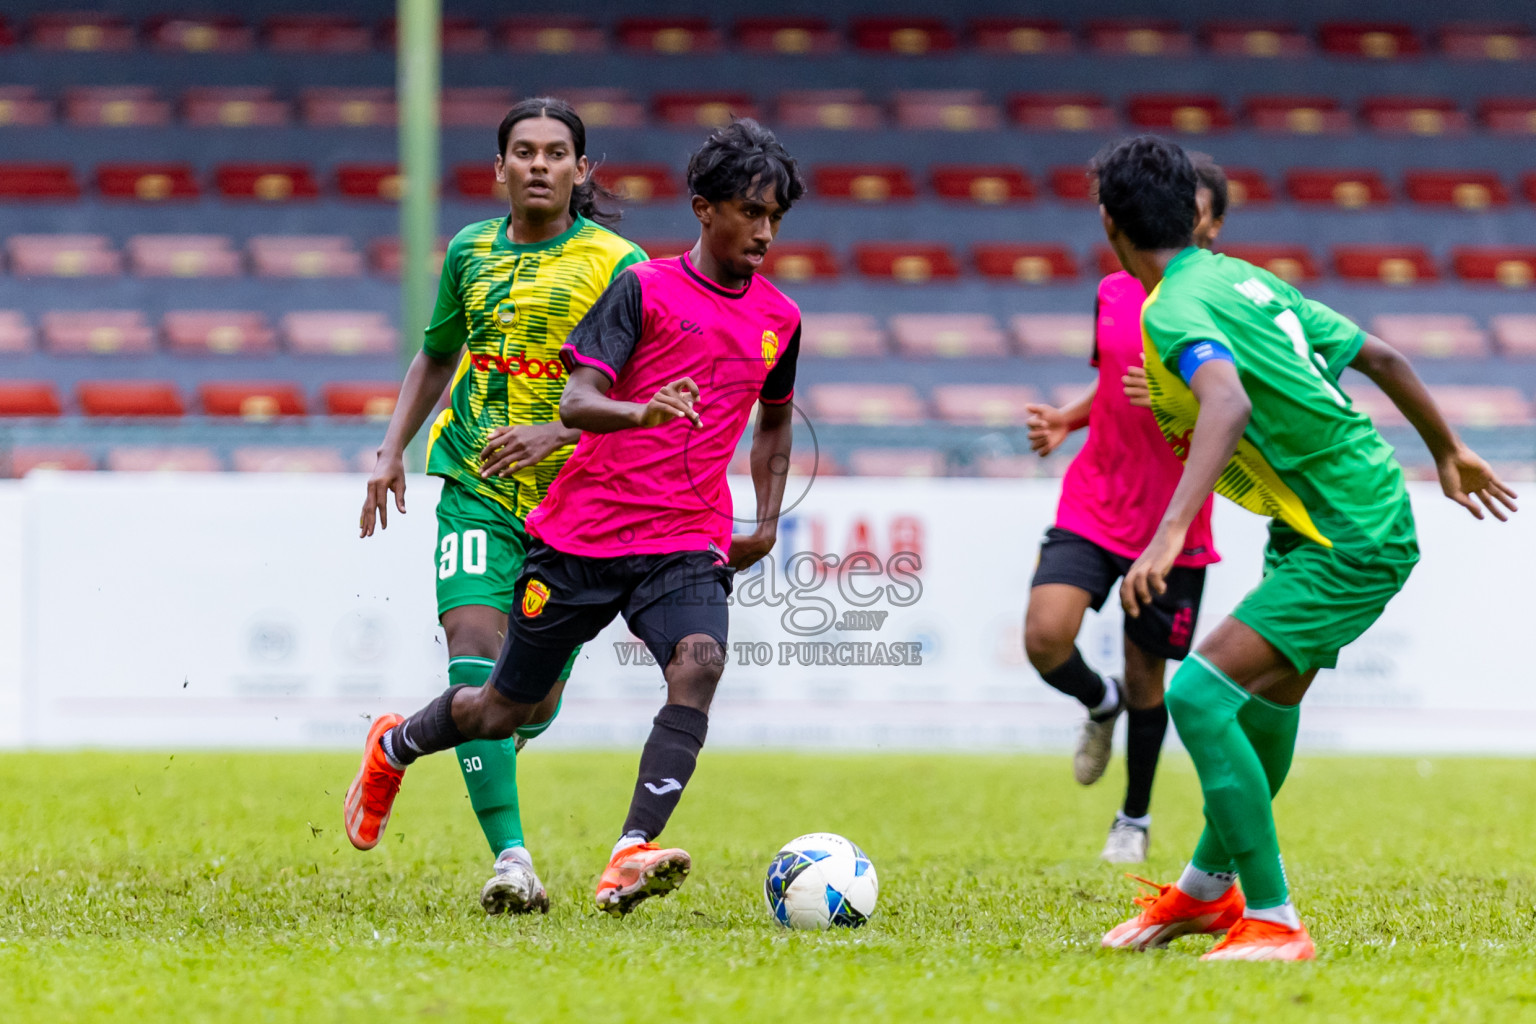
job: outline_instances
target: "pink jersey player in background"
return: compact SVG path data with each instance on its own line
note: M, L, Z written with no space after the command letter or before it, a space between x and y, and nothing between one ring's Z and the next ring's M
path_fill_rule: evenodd
M1166 659L1183 659L1190 649L1203 591L1206 566L1219 560L1210 530L1212 502L1208 499L1188 533L1187 545L1167 579L1167 589L1138 618L1125 620L1123 676L1102 677L1085 663L1075 641L1087 608L1100 609L1115 585L1152 538L1183 469L1180 460L1163 437L1149 409L1132 405L1124 386L1140 384L1143 346L1139 316L1147 293L1136 279L1122 270L1101 281L1096 304L1094 365L1100 376L1085 394L1064 408L1030 405L1030 446L1043 457L1055 450L1073 430L1089 428L1088 438L1064 475L1056 521L1043 540L1024 622L1027 657L1046 683L1081 702L1088 712L1074 755L1074 776L1085 786L1099 780L1109 763L1115 719L1125 710L1127 719L1127 784L1125 800L1112 825L1101 858L1114 863L1140 863L1147 857L1151 790L1168 719L1163 700ZM1219 233L1228 203L1226 175L1208 157L1194 156L1198 176L1196 244L1210 249Z

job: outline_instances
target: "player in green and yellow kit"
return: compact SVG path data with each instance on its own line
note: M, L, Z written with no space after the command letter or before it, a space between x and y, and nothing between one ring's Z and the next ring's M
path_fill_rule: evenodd
M436 305L423 347L409 368L368 485L361 518L362 537L386 525L390 492L399 511L405 513L403 453L451 382L451 402L431 427L427 472L443 478L435 555L439 617L447 639L450 685L484 685L502 647L515 582L522 568L527 542L522 520L537 506L580 435L560 424L557 409L566 374L557 354L567 335L619 273L646 255L600 223L618 219L598 205L605 194L590 180L583 123L571 107L561 100L537 97L515 105L498 128L497 180L507 186L511 214L465 227L448 246ZM456 749L475 812L496 859L494 872L480 900L487 913L547 911L548 899L524 845L516 781L516 753L523 743L547 729L557 712L570 662L534 720L505 742L473 741Z
M1155 537L1127 573L1120 593L1127 615L1136 616L1161 592L1195 514L1213 490L1272 520L1262 580L1181 666L1168 688L1166 704L1200 777L1207 826L1179 882L1138 900L1143 912L1106 934L1104 946L1144 949L1187 933L1228 933L1206 959L1310 960L1316 951L1289 898L1270 805L1292 762L1301 699L1320 668L1334 667L1339 650L1364 633L1403 586L1420 553L1402 473L1391 448L1338 385L1344 367L1354 367L1375 381L1415 427L1433 455L1444 493L1482 519L1485 509L1502 521L1516 498L1483 460L1461 443L1404 357L1260 267L1191 246L1197 177L1182 149L1164 140L1145 135L1121 143L1098 162L1098 192L1106 233L1122 263L1150 292L1142 310L1147 386L1156 421L1186 465Z

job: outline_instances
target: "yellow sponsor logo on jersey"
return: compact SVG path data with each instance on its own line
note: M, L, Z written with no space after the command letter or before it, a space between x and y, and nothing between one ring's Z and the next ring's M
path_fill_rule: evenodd
M769 330L763 332L761 341L762 345L762 355L765 365L771 368L778 354L779 348L779 341L775 332Z
M550 595L550 590L548 585L536 579L530 579L526 587L520 608L526 618L534 618L541 614Z

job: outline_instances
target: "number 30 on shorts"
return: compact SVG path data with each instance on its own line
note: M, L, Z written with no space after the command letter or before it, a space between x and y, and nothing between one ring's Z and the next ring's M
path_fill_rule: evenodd
M459 570L472 575L484 575L487 570L487 532L482 529L474 529L456 533L446 533L440 541L438 579L447 579L455 575Z

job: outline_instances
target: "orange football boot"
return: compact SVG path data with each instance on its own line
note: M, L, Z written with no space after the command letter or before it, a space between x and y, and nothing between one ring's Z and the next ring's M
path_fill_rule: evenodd
M1126 948L1140 951L1163 945L1175 938L1189 934L1219 934L1235 926L1241 919L1246 903L1236 884L1215 901L1197 900L1171 884L1161 885L1133 875L1126 876L1157 891L1157 895L1143 894L1135 897L1134 903L1142 909L1140 914L1110 930L1103 938L1101 945L1106 948Z
M1240 960L1289 961L1312 960L1316 958L1315 944L1303 925L1293 929L1284 924L1244 917L1231 926L1225 938L1203 956L1201 960Z
M385 757L380 741L382 735L405 719L397 714L385 714L376 719L369 731L359 772L349 787L344 800L345 829L349 840L358 850L370 850L378 844L389 819L393 803L402 782L404 770L393 767Z
M599 909L613 916L623 916L648 897L666 895L682 884L691 868L691 858L681 849L663 849L652 843L638 843L616 851L602 874L595 895L596 904Z

